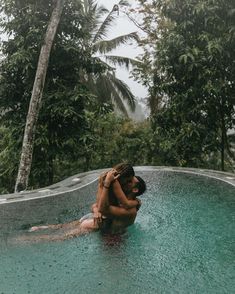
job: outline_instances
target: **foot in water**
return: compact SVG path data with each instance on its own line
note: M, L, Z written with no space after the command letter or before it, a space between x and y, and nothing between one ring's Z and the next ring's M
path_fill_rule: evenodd
M30 232L38 231L41 230L46 229L49 227L47 226L34 226L30 228L29 231Z

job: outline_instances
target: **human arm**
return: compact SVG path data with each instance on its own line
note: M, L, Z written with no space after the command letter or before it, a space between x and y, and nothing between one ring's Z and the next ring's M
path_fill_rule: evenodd
M109 201L108 197L109 193L109 188L111 183L111 181L109 185L107 181L106 184L103 188L102 188L98 198L97 204L97 208L98 212L101 212L99 213L104 214L107 209L109 205Z
M128 210L122 207L110 206L105 211L107 217L113 219L124 219L135 218L137 214L137 212L136 208L132 208L128 209Z
M102 215L100 211L99 210L98 206L100 202L101 192L102 194L104 180L108 172L101 174L99 178L98 187L96 195L96 203L93 203L91 206L91 211L93 214L94 220L94 224L98 224L102 222Z
M124 193L118 180L117 179L119 175L117 175L115 170L112 170L107 173L105 177L105 181L100 184L98 190L97 197L98 209L101 213L105 213L105 212L109 206L109 196L108 198L109 193L109 189L112 183L112 189L114 194L119 201L122 206L126 209L134 208L140 207L141 202L137 199L128 199Z
M124 193L119 182L117 180L113 182L113 190L114 194L119 201L122 206L126 209L129 209L135 207L139 205L139 201L135 199L133 200L129 200Z
M102 214L105 213L105 212L109 206L109 197L108 199L109 194L109 190L112 182L118 178L119 176L115 170L110 170L106 175L105 180L102 184L102 187L100 183L97 195L97 205L98 211L102 213Z
M102 222L102 215L100 211L99 212L97 203L94 203L93 205L92 203L91 210L93 214L94 220L94 224L98 224Z
M132 199L130 200L128 199L123 191L121 186L118 180L116 180L118 176L115 175L117 174L115 170L112 170L102 174L99 179L99 183L97 195L97 203L99 202L98 200L101 194L101 192L105 185L110 187L111 183L114 196L118 199L119 202L124 208L129 209L133 207L135 207L140 204L139 203L138 201ZM110 180L111 178L111 182Z
M118 185L120 186L121 192L125 198L129 201L134 202L135 206L129 209L123 208L125 207L120 207L109 205L109 197L108 199L109 194L109 190L111 183L115 183L113 181L117 182L114 175L115 175L115 171L112 170L108 172L108 173L102 189L100 190L100 194L98 198L99 198L98 205L92 205L93 209L97 210L101 213L110 218L124 218L128 219L133 218L135 219L137 211L136 206L140 205L140 201L138 199L132 200L128 200L123 192L119 183L118 181Z
M111 225L112 223L112 230L115 231L119 231L119 230L123 231L123 229L131 225L135 222L135 217L136 219L137 212L135 208L132 208L127 210L124 208L112 206L110 206L108 211L106 215L107 215L108 219L110 219L112 220Z
M94 224L95 224L99 225L102 221L102 215L106 210L109 205L109 198L108 200L109 193L109 189L112 182L115 179L119 176L115 170L109 170L111 171L105 173L100 176L99 181L98 188L96 196L96 203L92 204L91 209L92 212L94 217Z

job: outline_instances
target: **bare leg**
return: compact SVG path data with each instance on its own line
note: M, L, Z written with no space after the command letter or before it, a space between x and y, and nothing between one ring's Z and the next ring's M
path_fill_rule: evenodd
M81 235L83 232L81 232L80 228L75 228L77 229L71 229L67 231L64 231L51 234L41 234L33 235L35 234L25 235L27 234L19 236L10 241L10 243L15 244L28 244L44 242L59 241L65 240L68 239Z
M55 241L60 241L72 238L94 231L98 229L98 226L95 224L93 219L87 219L81 222L79 221L75 221L67 224L61 225L50 225L46 227L49 228L55 229L53 228L59 229L55 235L55 233L49 234L36 235L32 234L24 235L20 236L13 240L14 245L15 244L24 243L36 243L46 241L46 242Z
M95 223L94 219L87 219L83 221L80 224L81 233L82 232L86 232L84 233L91 231L98 230L99 228L97 223Z
M79 220L74 221L69 223L61 224L46 225L40 226L34 226L29 229L29 232L33 232L41 230L49 229L58 230L56 229L67 228L72 228L78 225L79 224Z
M46 229L56 229L61 228L61 225L45 225L41 226L34 226L32 227L27 231L32 232Z

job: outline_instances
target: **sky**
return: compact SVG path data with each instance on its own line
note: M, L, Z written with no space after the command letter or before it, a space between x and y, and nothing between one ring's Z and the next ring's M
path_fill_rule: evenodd
M131 32L134 32L139 30L126 16L120 13L115 25L112 28L112 29L108 35L108 39L114 38L119 35L127 34ZM147 89L132 79L129 78L130 73L126 69L118 68L116 73L117 77L121 79L126 82L132 91L139 101L143 98L145 98L147 94ZM125 56L132 58L134 58L142 52L138 46L133 44L132 46L126 45L121 46L113 52L113 54ZM104 6L109 10L113 8L113 6L119 2L119 0L98 0L97 3ZM129 2L134 4L137 2L134 0L129 0Z

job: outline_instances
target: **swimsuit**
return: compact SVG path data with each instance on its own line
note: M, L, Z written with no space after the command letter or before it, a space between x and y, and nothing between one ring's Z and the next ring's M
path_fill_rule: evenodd
M99 228L100 231L105 234L111 232L112 223L112 219L108 218L104 216L102 216L102 222L98 224ZM94 218L93 213L89 213L85 215L78 221L81 223L86 220L89 220Z
M89 213L85 215L81 218L80 219L79 221L82 223L84 220L93 219L93 213Z

